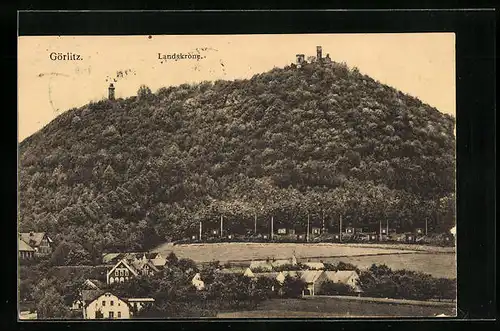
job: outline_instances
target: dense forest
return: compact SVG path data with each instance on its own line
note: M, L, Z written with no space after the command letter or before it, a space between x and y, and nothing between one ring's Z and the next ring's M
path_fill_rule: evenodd
M427 218L430 232L446 232L454 225L455 189L455 119L413 97L381 83L344 64L334 62L327 64L312 63L297 69L294 65L274 69L245 80L206 82L161 88L155 93L145 86L140 87L137 96L125 99L98 101L63 113L42 129L20 143L19 164L20 231L47 231L58 241L66 241L91 258L107 250L147 249L160 242L184 238L197 233L200 220L206 229L217 228L220 215L224 215L227 230L237 234L252 229L257 216L259 231L269 232L269 217L274 215L275 225L304 226L308 213L312 224L319 224L324 215L328 229L337 229L340 214L347 225L378 228L379 220L390 220L390 226L404 231L423 226Z

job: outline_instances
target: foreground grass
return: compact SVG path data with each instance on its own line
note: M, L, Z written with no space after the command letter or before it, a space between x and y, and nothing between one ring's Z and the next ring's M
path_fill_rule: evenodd
M348 300L326 297L316 297L305 299L274 299L265 301L258 305L256 309L245 311L229 312L222 312L216 315L219 318L302 318L308 317L327 318L347 318L360 317L364 318L375 317L433 317L440 314L444 314L448 316L455 316L455 311L453 307L449 307L414 305L350 300Z

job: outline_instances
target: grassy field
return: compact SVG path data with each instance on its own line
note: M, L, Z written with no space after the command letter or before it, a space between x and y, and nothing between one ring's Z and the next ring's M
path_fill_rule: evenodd
M451 307L428 306L415 304L415 305L349 300L347 300L325 297L316 297L305 299L275 299L266 301L262 303L255 309L250 311L224 312L217 314L217 318L303 318L307 317L326 318L345 318L396 317L433 317L440 314L451 316L455 316L455 309Z
M192 259L197 262L207 262L217 260L223 263L228 262L234 262L238 264L244 264L252 260L271 258L281 259L291 257L294 252L300 261L310 261L336 262L340 261L347 262L357 265L362 269L367 268L373 264L385 264L394 269L406 269L428 273L436 277L456 278L456 272L454 248L450 248L415 245L412 251L412 245L368 244L346 244L324 243L305 244L289 243L215 243L211 244L186 244L180 245L164 244L158 247L153 251L160 252L164 257L173 251L178 257Z

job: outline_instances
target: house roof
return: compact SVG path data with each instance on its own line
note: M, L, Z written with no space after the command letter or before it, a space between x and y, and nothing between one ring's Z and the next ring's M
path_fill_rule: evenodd
M156 300L153 298L126 298L123 300L130 302L153 302Z
M93 301L101 295L105 293L105 291L98 289L94 289L96 290L82 290L82 301L86 304Z
M307 283L314 283L320 277L323 272L324 271L310 270L305 270L307 271L303 271L300 276L302 280L306 282Z
M312 269L324 269L325 267L323 263L321 262L304 262L302 264Z
M342 283L347 284L350 278L354 277L358 278L358 275L356 271L350 270L342 270L340 271L325 271L325 274L328 280L332 281L336 283L338 282Z
M33 252L36 250L33 248L29 245L23 240L20 237L18 240L18 247L19 251L26 251Z
M108 291L98 290L88 290L87 294L84 294L82 290L82 299L84 303L85 307L86 307L95 300L99 298L101 296L106 294L110 294L115 296L120 300L121 300L127 304L129 304L128 303L127 299L121 297L113 293Z
M258 278L263 277L272 279L276 279L276 277L280 274L277 272L262 272L258 273L254 273L254 275Z
M138 275L138 270L133 266L128 263L126 259L122 259L115 264L115 266L109 270L107 274L109 275L121 264L122 264L126 267L136 276Z
M116 257L120 255L122 253L105 253L104 255L103 253L102 260L104 264L109 263L116 259Z
M265 269L272 270L273 266L271 262L269 261L262 260L260 261L252 261L250 264L250 269L254 269L259 268Z
M279 259L281 260L277 260L271 261L272 266L274 267L286 265L292 264L292 260L290 259Z
M151 259L162 258L162 257L159 252L149 252L151 253L146 253L146 258Z
M106 285L104 283L96 279L86 279L83 285L85 287L89 289L95 289L97 290L102 288Z
M130 262L130 266L131 264L136 270L137 271L142 269L147 265L153 269L155 271L159 271L153 263L149 260L143 261L145 260L141 260L137 259L139 260L134 260Z
M46 233L44 232L29 232L27 233L20 233L21 239L27 243L34 247L36 247L40 245L43 238L45 237ZM50 242L51 242L50 238L47 237L49 241Z
M161 257L159 258L155 258L150 260L156 268L157 267L161 267L165 266L166 263L166 259Z
M255 277L255 274L250 270L252 269L248 268L244 271L244 276L251 277L251 278Z
M218 269L217 272L227 274L239 274L239 273L243 274L246 270L245 268L225 268L223 269Z

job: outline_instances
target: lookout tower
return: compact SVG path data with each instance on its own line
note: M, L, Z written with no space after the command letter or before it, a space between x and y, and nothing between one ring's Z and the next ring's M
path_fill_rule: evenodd
M322 46L318 46L316 47L317 51L317 56L316 58L319 63L322 59Z
M115 98L115 88L113 84L114 83L110 83L109 87L108 88L108 96L109 100L114 100Z
M300 68L305 60L305 55L303 54L296 54L296 64L298 68Z

